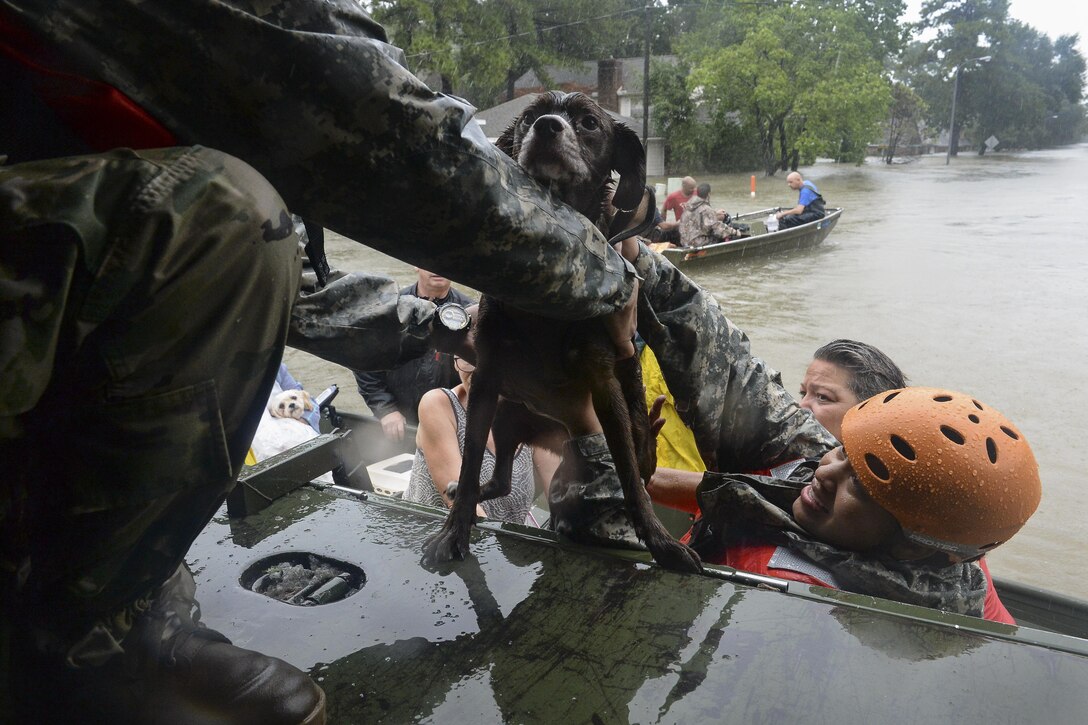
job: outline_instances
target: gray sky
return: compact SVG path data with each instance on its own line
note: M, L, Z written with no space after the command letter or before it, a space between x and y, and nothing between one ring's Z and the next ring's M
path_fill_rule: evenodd
M1082 56L1088 59L1088 3L1083 0L1011 0L1009 4L1009 16L1031 26L1055 40L1061 35L1076 34L1080 36L1078 47ZM922 0L906 0L907 7L904 19L910 21L917 21Z

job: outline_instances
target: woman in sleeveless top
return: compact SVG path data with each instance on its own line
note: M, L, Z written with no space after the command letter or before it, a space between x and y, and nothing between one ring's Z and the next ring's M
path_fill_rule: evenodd
M459 476L465 439L466 411L474 367L467 361L455 356L455 364L461 383L452 389L438 388L427 392L420 401L416 452L408 488L404 495L405 500L448 508L453 502L446 495L446 487ZM557 454L521 445L514 460L511 493L506 496L482 502L478 512L490 519L522 524L526 522L537 491L536 479L547 485L559 461ZM480 476L481 484L489 480L495 467L494 442L489 434Z

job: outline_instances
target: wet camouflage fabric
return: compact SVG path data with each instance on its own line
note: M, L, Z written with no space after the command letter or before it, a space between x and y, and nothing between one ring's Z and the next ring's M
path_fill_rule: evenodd
M291 312L291 324L287 341L290 346L353 369L387 370L423 354L432 348L429 335L435 304L419 298L399 295L399 286L390 278L362 273L333 272L326 286L317 291L313 285L304 285Z
M683 421L693 430L702 457L710 469L722 471L747 471L767 468L798 458L819 457L837 445L834 439L783 387L780 374L751 353L748 337L725 316L714 296L703 290L660 255L641 245L635 265L643 280L639 310L638 330L656 355Z
M957 563L949 566L941 554L919 562L902 562L887 557L845 551L812 539L794 520L790 512L793 501L811 478L815 465L798 466L788 480L748 475L705 474L697 492L702 517L694 528L691 546L704 555L747 538L783 545L832 572L842 590L979 617L983 615L986 581L978 563Z
M384 33L352 2L218 2L211 0L0 0L0 8L43 36L79 71L123 90L185 141L198 141L239 156L269 178L294 213L405 260L426 267L534 313L574 319L611 312L630 296L634 275L588 220L561 205L485 139L466 102L430 91L403 68L401 52L385 43ZM58 477L89 510L107 512L94 523L102 533L123 529L129 516L143 522L159 516L160 539L150 543L101 534L102 547L148 548L155 573L119 576L113 560L82 584L71 561L49 582L69 581L58 601L101 608L106 599L130 605L146 581L164 579L213 510L186 498L196 488L209 507L233 481L259 412L259 392L270 387L286 330L286 305L280 292L297 286L297 241L282 246L296 272L290 281L278 273L273 301L252 285L254 270L239 283L226 263L252 264L247 245L206 255L203 284L180 288L184 301L146 295L139 305L115 300L96 309L104 348L114 334L129 333L134 345L119 358L123 365L93 372L135 376L109 391L123 397L150 394L189 371L225 370L229 383L200 387L181 405L146 410L127 425L155 429L122 452L116 445L134 432L104 427L78 444L85 468ZM708 463L744 470L830 448L831 438L783 391L775 373L749 354L747 338L724 318L716 302L660 258L643 249L639 263L647 298L657 311L642 314L640 323ZM127 202L133 182L119 183L107 171L123 165L122 174L154 176L157 164L180 169L187 151L143 153L147 165L121 163L124 153L104 156L73 171L68 160L42 166L54 191L39 213L76 207L82 213L60 225L73 233L66 246L35 259L40 306L5 320L5 369L16 370L2 423L6 448L23 456L28 424L70 441L79 437L50 426L77 420L71 397L49 378L57 350L76 351L88 326L67 316L98 266L119 243L114 226L127 217L95 216ZM291 344L354 367L385 368L425 348L425 328L433 309L427 302L400 299L390 281L355 274L339 278L320 293L302 297L292 311ZM109 290L121 294L143 283L157 243L178 250L193 242L152 224L142 210L121 225L146 224L145 235L132 240L132 266L118 269ZM152 210L182 224L199 186L161 175L169 210ZM52 541L14 526L5 536L7 576L18 576L21 544ZM12 299L23 299L20 267L6 258L13 249L31 247L22 235L5 240L5 286ZM217 324L260 294L263 314L229 335ZM2 512L8 522L33 490L27 475L7 491ZM253 220L230 206L247 198L242 188L227 195L213 225ZM146 309L169 316L155 333L134 335ZM214 187L253 173L224 162L232 174L201 176ZM285 210L266 214L268 235L291 228ZM210 308L219 313L192 337L176 337ZM25 183L8 168L2 170L14 205ZM207 430L224 400L240 410L222 412L224 432ZM153 420L187 420L170 437ZM85 384L72 373L60 387ZM253 190L268 191L263 181L251 178ZM192 414L194 395L206 408Z
M298 241L281 198L250 166L216 151L196 148L126 152L0 166L0 446L7 468L0 491L0 594L8 623L13 605L23 631L41 625L42 646L76 662L95 662L113 651L152 590L175 571L192 541L221 504L240 469L279 366L301 269Z
M119 87L180 136L239 156L264 174L298 214L368 245L545 316L579 318L610 312L629 296L633 278L590 222L555 200L485 138L471 118L474 109L463 101L430 91L401 65L402 53L385 42L384 32L351 0L246 2L142 0L0 0L21 22L54 42L80 71ZM774 372L749 355L747 338L722 316L713 298L670 272L654 290L654 277L646 285L659 322L676 331L648 338L678 399L685 401L704 456L718 447L716 430L746 431L724 448L750 460L777 459L791 430L829 444L831 440L788 399ZM421 321L429 310L399 311L402 320ZM769 426L774 439L759 447L753 441ZM662 354L662 342L677 344L670 360ZM726 458L718 462L724 470L745 470ZM326 305L307 317L312 321L330 309ZM346 295L328 294L343 309ZM373 283L367 282L355 294L367 295ZM658 258L642 275L665 263Z
M679 231L682 247L695 247L718 242L725 238L737 235L735 229L717 218L716 210L710 206L708 200L696 196L688 202L684 215L680 220Z
M464 101L429 90L403 66L403 52L387 44L385 33L351 0L234 2L219 0L0 0L23 24L44 36L79 72L118 87L176 134L182 143L197 143L225 151L250 163L275 186L295 214L369 246L544 316L579 319L612 312L631 296L634 277L589 221L559 202L488 141L471 117L476 110Z
M601 433L572 439L564 443L561 462L553 477L548 491L549 527L558 533L585 544L640 549L646 549L638 538L626 510L621 486L607 442Z

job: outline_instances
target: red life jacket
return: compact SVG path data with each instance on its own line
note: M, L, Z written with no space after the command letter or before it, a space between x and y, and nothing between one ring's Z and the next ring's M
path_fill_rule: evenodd
M739 570L807 584L835 588L829 583L803 572L770 566L771 559L778 547L774 544L768 544L747 541L728 546L724 552L716 557L704 559L705 563L724 565ZM1006 624L1015 625L1016 621L1002 603L994 586L985 558L978 561L986 578L987 588L984 603L983 619ZM690 531L680 540L684 543L688 543L690 539Z
M92 151L102 151L122 147L137 149L176 146L178 142L175 135L126 95L112 86L68 71L52 49L14 19L12 15L0 6L0 54L16 63L29 81L34 92L56 115L59 120Z

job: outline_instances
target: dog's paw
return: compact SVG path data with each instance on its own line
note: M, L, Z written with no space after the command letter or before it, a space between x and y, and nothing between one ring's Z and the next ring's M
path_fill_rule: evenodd
M654 558L661 566L672 571L691 573L700 573L703 569L701 560L697 553L687 546L670 538L660 541L648 546Z
M512 489L512 482L508 479L503 481L493 478L481 487L479 498L480 501L490 500L504 496L509 495Z
M470 527L461 527L447 519L440 531L427 539L423 547L423 564L432 566L455 560L463 560L469 552L469 541Z

